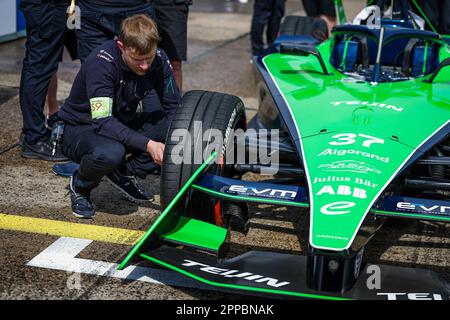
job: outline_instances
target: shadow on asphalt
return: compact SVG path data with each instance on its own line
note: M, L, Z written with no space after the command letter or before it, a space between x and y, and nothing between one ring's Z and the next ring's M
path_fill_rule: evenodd
M106 183L102 182L97 188L92 191L91 199L95 205L96 210L100 211L106 214L121 216L128 215L137 212L139 208L145 208L155 210L160 210L159 204L154 202L155 198L149 202L133 202L129 200L119 191L115 189ZM105 195L109 195L106 198Z

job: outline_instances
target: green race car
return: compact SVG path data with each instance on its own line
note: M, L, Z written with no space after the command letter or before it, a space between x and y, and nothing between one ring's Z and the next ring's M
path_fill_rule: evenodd
M282 298L345 299L450 299L450 285L435 272L414 268L374 265L363 260L364 247L389 217L450 222L450 157L450 67L450 45L447 37L422 28L428 19L411 13L407 0L378 0L376 4L365 8L351 23L346 23L341 1L336 1L340 24L334 28L329 39L324 39L324 22L313 18L290 16L284 20L278 40L254 61L263 81L260 108L256 117L247 124L244 105L238 97L220 93L196 91L187 93L172 122L165 150L161 181L161 201L164 211L122 263L121 269L132 259L146 259L222 290ZM251 251L235 257L227 257L230 229L246 233L248 229L248 202L294 207L300 212L308 211L310 216L308 256L300 256L264 251ZM243 181L241 176L247 172L276 174L272 180ZM274 154L278 160L275 164L269 161ZM261 148L269 152L260 153Z

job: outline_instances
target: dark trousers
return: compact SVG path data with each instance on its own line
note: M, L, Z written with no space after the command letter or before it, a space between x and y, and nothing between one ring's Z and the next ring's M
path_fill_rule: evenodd
M419 0L418 3L430 21L440 34L450 34L450 0ZM432 30L427 23L426 24L426 30ZM413 4L412 6L418 14L419 12Z
M159 34L161 39L158 47L163 49L166 53L171 61L177 60L180 61L187 61L187 27L189 7L186 3L176 3L175 0L155 0L154 3L157 20Z
M266 32L267 44L270 45L276 39L279 29L282 17L284 16L285 8L285 0L255 0L251 28L251 42L253 55L259 55L264 48L264 44L263 37L264 29L266 26Z
M121 167L126 166L127 171L131 174L143 178L148 174L154 172L158 167L148 153L139 150L135 150L128 148L118 141L108 137L97 134L94 130L91 125L86 125L74 126L66 125L63 137L62 146L63 153L71 160L80 164L79 169L74 180L75 187L81 192L88 193L99 184L103 177ZM168 129L168 122L161 110L148 113L142 113L138 114L135 120L128 124L129 127L154 141L161 142L165 142L166 136Z
M23 1L20 4L20 8L24 15L26 22L26 30L27 34L25 58L24 57L20 85L20 105L23 117L23 126L24 142L28 144L36 144L40 139L46 138L47 132L45 125L44 109L46 97L51 77L57 71L58 65L61 60L64 46L64 39L66 27L66 11L69 4L68 0L63 1L49 0L42 0L41 3L35 3Z
M325 15L331 17L336 17L335 7L333 1L331 0L302 0L303 6L305 10L307 15L313 17L317 17L321 15Z
M144 0L142 4L134 7L113 7L115 6L108 7L100 6L90 3L89 0L81 0L76 3L79 5L81 12L81 29L76 30L79 57L82 63L94 48L98 46L120 34L120 29L122 21L128 17L137 14L147 14L150 18L155 19L155 14L153 2Z

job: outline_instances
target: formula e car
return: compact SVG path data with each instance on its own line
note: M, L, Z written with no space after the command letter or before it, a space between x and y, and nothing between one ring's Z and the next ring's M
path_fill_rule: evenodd
M120 265L120 270L133 259L145 259L221 290L282 298L343 299L450 299L450 284L434 272L422 269L370 264L363 256L364 248L388 218L417 219L450 223L450 69L450 48L448 38L432 31L424 31L420 16L411 13L407 0L378 0L376 5L367 7L350 23L341 23L333 29L330 39L320 38L326 30L322 21L312 18L291 16L285 18L277 42L253 60L263 80L261 104L257 116L250 121L250 126L264 130L249 130L243 103L238 97L221 93L194 90L187 93L172 122L166 145L161 180L161 203L164 211ZM277 206L288 206L310 216L308 255L302 256L266 251L250 251L237 256L228 257L231 230L247 233L249 216L248 203L262 203ZM268 149L267 155L277 155L279 160L275 170L260 153L252 154L254 145ZM275 174L271 180L246 181L241 178L246 172ZM339 10L340 20L345 21L343 11ZM342 8L342 1L336 1L338 10ZM237 161L244 152L246 161Z

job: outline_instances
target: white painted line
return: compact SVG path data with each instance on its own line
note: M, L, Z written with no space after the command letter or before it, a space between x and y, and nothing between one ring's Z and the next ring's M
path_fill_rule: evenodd
M169 270L149 268L134 266L129 266L123 270L117 271L119 264L94 260L75 258L80 252L93 242L92 240L65 237L61 237L26 264L29 266L69 272L86 274L109 277L126 280L134 280L164 285L202 289L207 289L211 290L211 287L202 284L187 277L184 277L177 273Z

